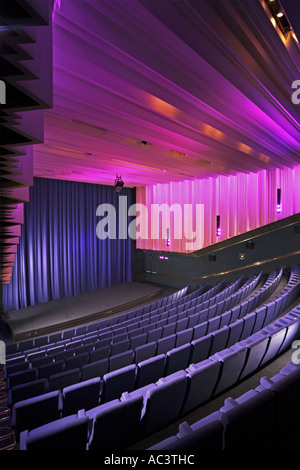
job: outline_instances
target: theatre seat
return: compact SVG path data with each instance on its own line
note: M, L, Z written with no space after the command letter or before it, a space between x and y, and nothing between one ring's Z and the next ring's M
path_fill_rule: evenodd
M135 363L137 364L154 356L155 356L157 347L157 343L154 341L149 343L139 346L135 349Z
M75 383L79 382L81 379L81 373L80 369L76 369L70 370L55 374L51 375L49 378L49 389L50 391L57 390L61 390L66 387Z
M63 372L65 369L65 361L61 360L60 360L47 364L46 364L39 366L38 371L39 378L47 378L57 373Z
M17 363L6 367L6 374L5 372L6 378L9 378L9 376L15 373L25 371L29 369L30 368L30 364L31 363L22 361L22 362Z
M61 398L61 393L58 391L49 392L45 394L16 403L12 408L11 422L10 424L17 437L23 430L30 430L60 418Z
M175 347L176 338L176 334L174 334L167 337L159 339L157 342L157 353L158 355L162 354L166 354L167 352Z
M135 386L136 370L136 366L137 365L133 364L128 366L112 372L107 373L103 377L103 389L101 395L101 403L107 402L117 398L120 398L123 392L127 391L128 392L133 391Z
M249 339L247 339L236 345L234 345L232 349L236 349L237 350L247 348L247 352L246 361L243 369L239 378L242 379L246 377L255 371L259 366L266 352L268 346L269 340L268 336L265 336L261 334L257 334Z
M30 431L27 430L22 432L20 436L20 450L40 451L47 450L63 450L61 451L70 450L79 451L86 450L88 425L89 419L84 414L79 412L79 413L54 421Z
M189 366L191 351L191 344L188 343L176 348L169 350L166 355L165 368L164 375L169 375L179 370L184 369Z
M192 345L191 362L192 363L197 363L207 359L209 356L209 354L212 342L212 334L205 336L196 340L193 340L191 344Z
M215 388L218 378L221 366L220 360L210 358L197 364L192 364L186 369L187 377L187 388L182 410L181 415L184 415L188 413L193 409L201 405L210 399Z
M134 355L133 349L119 354L114 355L109 357L109 369L111 372L127 366L133 363Z
M288 328L283 327L281 328L277 328L272 325L271 325L266 329L265 333L264 330L262 333L269 336L269 340L267 350L259 365L260 367L272 360L276 357L285 339Z
M23 384L27 382L31 382L39 378L38 375L38 371L36 368L32 369L24 370L25 371L16 372L12 374L10 374L8 381L7 379L8 388L11 388L17 385L19 385Z
M89 361L90 363L104 359L108 358L110 355L110 346L106 346L104 347L98 348L92 351L90 351L89 356Z
M216 388L214 392L214 396L224 391L228 388L236 384L238 380L245 363L247 351L247 348L241 349L237 351L230 348L228 348L215 354L211 359L218 359L221 363L221 367L220 376Z
M186 421L180 424L178 432L176 436L178 440L166 444L160 447L165 450L200 451L223 450L223 438L224 428L222 420L222 414L220 411L216 411L205 417L190 426ZM151 448L155 451L155 446Z
M140 388L152 382L156 382L159 378L163 377L165 365L165 355L161 354L152 358L150 358L137 364L136 388Z
M152 388L147 392L146 397L145 411L142 420L142 434L144 437L153 433L172 422L179 417L181 408L185 395L187 380L186 375L184 371L180 371L165 378L159 380L156 387Z
M25 384L18 385L9 390L8 397L8 405L11 406L19 401L25 400L36 396L41 395L47 392L48 381L44 378L38 379L34 381L25 383Z
M67 416L76 413L78 410L83 409L88 410L98 405L99 404L100 394L101 380L98 376L98 378L94 378L66 387L62 391L62 412L63 416Z
M109 361L107 357L106 359L102 359L82 366L81 373L81 377L83 381L96 377L100 377L101 379L107 372L108 374L109 366Z
M275 395L277 415L276 416L276 436L278 444L285 442L286 443L296 435L298 434L298 431L300 416L299 397L300 393L300 366L289 362L278 374L270 378L263 376L260 380L260 385L255 389L261 391L265 389L271 390Z
M225 401L224 406L219 409L223 413L222 420L224 424L224 445L226 450L245 450L249 451L258 450L265 451L275 449L274 444L274 434L276 418L276 411L274 393L268 389L261 392L250 390L236 400L230 398Z
M192 343L191 342L193 338L194 331L193 328L187 328L187 329L177 333L176 336L176 347L179 347L188 343Z
M124 449L133 443L137 439L143 402L142 396L137 396L121 401L112 401L87 412L86 414L92 422L92 429L88 443L88 450L103 451L108 450L112 450L116 451Z
M211 347L210 354L211 355L226 348L230 330L228 326L225 326L220 329L212 333L212 343Z

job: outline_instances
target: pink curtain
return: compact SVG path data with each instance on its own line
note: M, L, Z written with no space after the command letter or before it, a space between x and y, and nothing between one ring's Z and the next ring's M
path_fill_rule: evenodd
M237 235L300 212L300 166L293 168L286 168L247 174L239 174L227 177L223 176L213 178L141 187L137 188L137 219L139 223L137 227L137 248L155 250L188 253ZM281 212L277 212L277 189L281 189ZM220 236L217 238L217 215L220 215Z

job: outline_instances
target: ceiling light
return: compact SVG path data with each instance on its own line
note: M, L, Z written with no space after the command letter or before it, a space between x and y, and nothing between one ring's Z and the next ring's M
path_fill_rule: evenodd
M283 17L284 13L283 15L283 12L278 12L277 15L277 17L280 17L278 18Z

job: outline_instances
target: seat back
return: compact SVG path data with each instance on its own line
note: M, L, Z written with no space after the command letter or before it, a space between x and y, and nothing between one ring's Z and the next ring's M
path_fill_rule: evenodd
M43 378L44 379L38 379L34 381L25 383L25 384L18 385L12 388L9 392L9 404L10 406L19 401L25 400L46 393L48 383L47 379Z
M66 371L56 374L50 376L49 379L49 389L50 391L55 390L61 390L66 387L75 383L79 382L81 379L81 372L79 368L67 371Z
M43 450L74 450L78 451L86 450L88 430L88 426L89 418L84 416L80 417L76 415L65 417L37 428L27 433L25 432L20 435L20 450L34 450L38 451Z
M190 361L191 349L191 345L189 343L173 349L167 352L166 359L164 375L169 375L177 371L182 370L188 367Z
M188 413L193 409L203 404L209 400L212 395L216 385L221 367L221 364L219 360L210 358L198 364L191 365L186 369L187 375L187 391L182 410L182 416Z
M142 395L137 397L131 398L115 403L111 406L100 406L98 412L94 415L92 432L89 440L88 447L89 450L119 450L124 449L133 443L137 438L143 404L143 399Z
M120 398L123 392L127 391L128 392L134 390L135 384L136 369L136 365L134 364L128 366L106 374L103 377L103 389L101 395L101 403L107 402L117 398Z
M98 361L92 362L88 364L82 366L81 373L81 377L83 381L96 377L100 377L101 378L107 373L108 373L109 366L109 362L108 358L106 358Z
M137 371L136 388L140 388L151 383L156 381L163 377L165 364L165 357L164 353L159 355L148 359L137 364Z
M60 391L56 390L39 396L18 402L12 408L11 425L15 432L17 437L21 431L33 429L54 420L59 419L60 412L59 410L61 399Z
M39 366L38 370L39 376L39 378L47 378L57 373L63 372L65 369L65 362L64 360L61 360L57 361Z
M64 388L62 391L62 402L63 406L62 410L63 416L67 416L76 413L81 409L88 410L98 405L100 396L100 391L101 381L100 377L96 377Z
M220 374L215 391L213 393L217 395L225 390L230 387L237 383L244 366L246 359L247 351L247 347L235 351L229 348L224 350L217 353L210 358L215 359L221 360L221 369Z
M111 356L110 355L109 362L109 369L111 372L127 366L133 363L134 355L133 349L122 353Z
M176 420L179 416L185 394L187 381L186 374L182 371L177 372L179 373L174 374L170 380L166 379L162 379L157 383L157 387L152 388L147 392L146 397L145 412L143 418L142 433L144 437L153 433Z
M273 432L275 428L274 425L276 421L276 415L274 394L268 389L258 393L242 403L238 404L230 409L223 412L222 418L224 425L224 446L225 450L251 450L255 449L260 450L274 449Z

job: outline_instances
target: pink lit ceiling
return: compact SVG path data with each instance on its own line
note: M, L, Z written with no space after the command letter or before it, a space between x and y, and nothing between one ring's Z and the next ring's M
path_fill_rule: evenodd
M34 146L34 176L107 184L112 184L117 174L122 175L126 186L132 186L252 172L262 169L293 167L300 164L300 107L291 102L291 83L300 78L300 50L293 30L284 36L271 20L267 6L259 0L228 1L120 0L61 0L57 5L54 19L53 40L54 106L44 113L44 143Z

